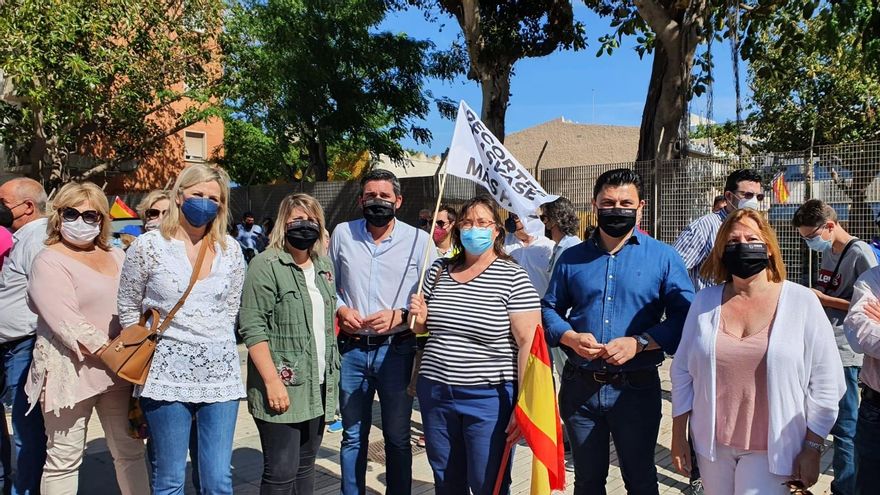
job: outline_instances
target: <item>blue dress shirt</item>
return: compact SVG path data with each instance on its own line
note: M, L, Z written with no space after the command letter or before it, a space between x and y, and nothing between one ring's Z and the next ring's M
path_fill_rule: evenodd
M597 244L598 231L591 239L569 248L562 254L554 270L548 290L542 302L542 315L548 344L558 346L562 335L570 329L580 333L592 333L599 343L607 343L616 338L647 333L660 345L661 349L639 353L630 361L619 367L610 365L601 359L589 361L565 346L563 348L574 366L595 371L631 371L651 368L660 364L664 358L664 352L674 354L680 340L684 322L694 295L693 287L680 257L671 247L636 230L618 253L610 254Z
M396 219L391 234L377 245L368 230L364 218L337 225L332 235L330 246L330 257L334 265L338 298L337 308L344 306L356 309L364 318L380 310L408 308L411 294L415 294L425 253L426 244L430 244L428 266L437 259L436 247L426 232ZM371 334L371 330L361 329L358 334ZM406 330L406 325L402 325L391 332Z

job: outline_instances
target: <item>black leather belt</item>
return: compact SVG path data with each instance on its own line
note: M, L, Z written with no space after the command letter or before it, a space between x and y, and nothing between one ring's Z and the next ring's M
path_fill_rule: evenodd
M344 335L340 334L339 339L345 342L349 342L362 347L374 347L384 345L390 343L394 338L398 341L414 337L414 335L408 328L407 330L393 334L375 335Z
M876 391L869 387L863 384L861 394L862 400L868 402L877 407L880 408L880 392Z
M567 363L567 368L571 369L571 371L583 377L600 384L607 384L618 385L630 380L650 379L658 373L657 368L653 368L640 370L611 372L609 371L597 371L574 367Z

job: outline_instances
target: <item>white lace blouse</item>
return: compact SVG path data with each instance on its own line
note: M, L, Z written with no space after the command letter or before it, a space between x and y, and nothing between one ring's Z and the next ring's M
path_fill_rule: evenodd
M245 397L234 333L234 325L239 309L245 270L244 259L238 243L227 235L225 250L215 243L215 256L210 275L198 281L158 343L147 380L139 395L156 400L201 403L235 400ZM165 239L158 230L142 234L128 249L122 271L118 299L119 318L123 327L136 323L143 312L150 308L156 308L163 318L175 305L187 287L192 273L192 266L187 257L184 243L176 239Z

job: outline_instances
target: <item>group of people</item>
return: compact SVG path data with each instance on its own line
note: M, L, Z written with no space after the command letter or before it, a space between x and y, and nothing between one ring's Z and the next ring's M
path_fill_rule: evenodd
M123 494L179 494L183 491L188 453L201 493L232 494L231 455L239 403L244 398L259 433L264 461L261 494L313 493L316 462L326 423L341 412L341 493L364 494L374 398L378 393L385 449L387 494L407 495L412 489L411 413L417 396L437 494L490 494L500 473L503 494L509 491L511 461L501 466L505 446L521 437L513 410L536 330L543 327L558 372L559 408L572 458L575 494L604 493L609 464L609 440L613 438L628 494L659 494L655 456L661 416L660 363L672 354L673 456L675 468L701 481L707 494L781 494L816 483L825 436L834 435L835 493L872 493L880 473L880 272L871 248L845 232L832 208L818 200L806 201L791 221L809 247L824 253L816 290L788 282L776 234L759 208L763 197L760 174L747 170L734 172L725 184L724 205L687 227L673 247L653 239L637 227L645 204L641 177L630 169L602 173L592 188L597 228L580 241L578 216L569 200L561 197L536 211L546 231L529 233L516 215L503 219L492 197L480 195L455 208L445 204L423 225L411 226L396 217L404 199L394 173L374 169L361 178L361 218L335 226L329 240L322 206L308 194L291 194L283 199L263 250L246 262L241 244L228 234L229 178L220 168L194 164L181 172L171 191L150 193L138 207L145 229L124 251L112 246L110 207L100 188L88 182L66 184L48 206L45 190L27 178L0 184L0 222L13 236L0 273L0 350L17 454L14 481L8 456L3 461L5 480L14 493L76 494L91 413L99 414ZM132 386L106 368L99 357L113 338L152 309L164 319L184 299L159 340L144 386ZM246 383L242 379L236 341L236 328L248 350ZM149 433L146 445L134 424L141 412ZM420 268L426 257L430 266L419 288Z

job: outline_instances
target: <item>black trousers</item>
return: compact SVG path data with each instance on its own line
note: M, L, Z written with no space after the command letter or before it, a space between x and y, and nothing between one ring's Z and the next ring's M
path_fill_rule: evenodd
M314 491L315 477L315 462L322 440L325 424L323 415L301 423L270 423L255 418L255 421L260 437L264 460L264 469L262 477L260 495L312 495Z

